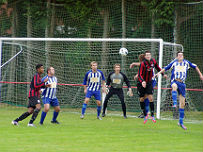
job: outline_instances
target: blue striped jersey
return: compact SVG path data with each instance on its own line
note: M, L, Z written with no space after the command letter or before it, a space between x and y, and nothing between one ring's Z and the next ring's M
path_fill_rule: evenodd
M44 84L46 85L47 84L51 84L51 87L48 87L44 89L42 93L42 97L50 98L51 99L55 99L56 98L56 94L57 82L57 78L55 76L49 77L47 74L46 76L42 78L42 82L43 81L48 77L48 81Z
M94 73L94 72L91 71L93 70L89 70L85 75L83 83L83 85L87 85L87 89L90 91L99 91L101 87L102 80L105 81L105 79L104 75L102 71L98 70Z
M176 59L174 60L164 68L166 71L170 69L172 69L171 74L171 82L175 80L175 79L179 79L183 81L184 83L187 76L187 71L190 67L195 69L196 67L196 65L187 60L183 59L183 61L182 62L178 62L178 60Z

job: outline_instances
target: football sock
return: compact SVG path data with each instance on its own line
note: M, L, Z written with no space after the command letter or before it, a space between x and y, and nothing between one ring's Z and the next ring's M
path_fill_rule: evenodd
M18 121L16 122L21 121L29 116L31 114L28 112L23 113L19 118L18 118L13 121Z
M41 117L40 124L43 124L43 122L45 118L47 113L43 111L42 112Z
M82 115L86 114L85 113L86 107L87 109L87 104L83 103L82 110Z
M99 117L101 112L101 106L97 106L97 117Z
M32 124L35 120L36 119L38 114L40 111L40 109L36 108L34 111L34 112L31 119L30 120L29 124Z
M154 117L154 102L150 102L150 104L151 116Z
M184 115L184 109L180 108L179 109L179 122L182 126L183 123Z
M149 99L147 98L143 101L145 102L145 105L146 115L149 111Z
M144 116L146 116L145 103L146 102L140 102L140 106L143 111Z
M53 113L53 117L52 121L56 121L57 115L58 117L59 112L54 111Z
M173 102L173 106L177 104L177 91L172 91L172 96Z

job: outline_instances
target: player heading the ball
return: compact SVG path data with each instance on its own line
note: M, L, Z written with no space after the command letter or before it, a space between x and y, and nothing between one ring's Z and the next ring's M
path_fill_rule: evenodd
M93 61L89 64L91 65L91 70L88 71L85 75L83 83L84 87L85 99L82 108L81 117L79 118L83 119L84 117L85 112L87 107L87 105L91 97L94 96L96 100L97 106L97 119L102 120L100 116L101 110L101 91L100 93L101 85L104 92L105 90L105 78L103 72L97 69L98 65L99 64L95 61Z
M141 63L139 68L138 77L137 86L138 94L140 98L140 104L142 108L145 118L144 116L144 124L147 122L148 118L145 107L145 102L143 101L147 98L148 98L150 102L150 107L152 120L155 124L156 121L154 115L154 109L153 94L154 90L153 89L153 81L152 79L154 71L153 73L153 71L154 67L158 72L162 70L161 69L154 58L151 57L151 52L149 51L145 51L145 58ZM165 78L167 78L166 74L165 76L164 74Z

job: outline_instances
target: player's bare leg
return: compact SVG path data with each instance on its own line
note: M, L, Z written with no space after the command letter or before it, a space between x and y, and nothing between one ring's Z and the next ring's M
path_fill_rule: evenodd
M101 101L97 100L96 99L97 107L97 119L102 120L101 116L100 118L101 108Z
M173 83L172 86L172 95L173 103L173 107L176 108L177 106L177 89L178 87L176 83Z
M185 131L187 129L184 125L183 123L184 115L185 99L185 97L183 97L180 93L179 98L179 102L180 100L179 107L179 124Z
M87 105L90 100L90 98L85 98L82 108L82 110L80 118L83 119L84 118L85 110L86 112Z
M55 106L54 109L56 112L60 112L60 107L59 106Z
M23 120L28 117L28 116L34 112L34 109L30 107L29 107L27 112L23 113L21 116L14 120L12 122L13 125L18 125L18 122Z
M46 112L48 112L50 108L50 104L44 104L44 112L48 113Z

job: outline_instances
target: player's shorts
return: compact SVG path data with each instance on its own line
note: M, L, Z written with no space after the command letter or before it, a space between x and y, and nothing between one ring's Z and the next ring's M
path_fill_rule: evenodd
M41 104L41 103L38 97L34 96L35 97L29 97L29 99L28 106L26 107L30 108L30 107L35 109L37 104Z
M186 87L185 83L177 81L173 81L172 83L171 81L171 86L172 88L172 84L175 83L177 84L178 90L177 88L178 93L182 95L184 97L185 97L186 91Z
M57 98L52 99L45 97L42 99L44 105L45 104L49 104L54 107L59 106L59 103Z
M98 91L90 91L88 89L85 97L87 98L91 98L93 96L96 98L94 99L101 101L101 95L100 90Z
M154 91L152 81L148 82L147 81L146 88L143 87L141 82L137 82L137 92L139 96L140 97L144 97L145 94L149 94L147 95L152 94L153 94Z
M155 87L157 83L155 78L153 81L152 79L152 83L153 89Z

